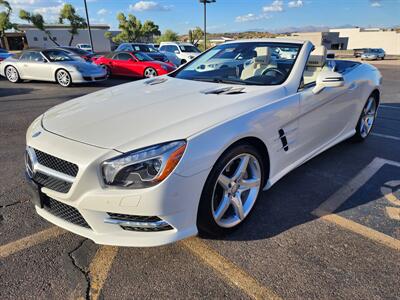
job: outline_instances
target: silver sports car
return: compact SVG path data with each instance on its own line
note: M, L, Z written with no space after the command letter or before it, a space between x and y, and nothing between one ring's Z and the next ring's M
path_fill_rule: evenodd
M67 87L74 83L81 83L105 80L107 77L106 71L97 65L74 59L65 52L57 49L49 50L29 50L23 51L19 57L11 57L5 60L0 63L0 75L4 76L11 82L15 83L24 80L36 80L58 82L62 87Z

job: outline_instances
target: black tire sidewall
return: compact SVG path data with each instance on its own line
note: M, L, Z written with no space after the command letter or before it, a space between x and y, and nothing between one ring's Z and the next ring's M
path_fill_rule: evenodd
M242 144L230 148L221 155L210 172L203 189L199 204L197 218L197 224L199 235L207 237L216 237L225 235L235 230L243 224L249 217L257 203L265 183L265 167L263 158L259 152L254 146L246 144ZM235 157L241 154L245 154L246 153L253 155L259 162L261 170L261 181L260 190L255 203L252 209L243 221L237 225L231 228L220 227L215 221L212 214L212 197L215 185L219 175L229 162Z

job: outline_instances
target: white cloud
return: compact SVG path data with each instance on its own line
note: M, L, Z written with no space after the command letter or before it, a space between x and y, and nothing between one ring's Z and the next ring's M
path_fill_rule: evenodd
M371 1L371 7L381 7L381 5L380 1Z
M97 11L98 16L99 15L104 15L108 14L108 10L107 10L103 8Z
M170 6L158 4L160 3L153 1L139 1L134 4L129 6L129 7L131 10L140 12L145 11L167 11L171 9L172 7Z
M37 3L39 1L35 0L9 0L10 5L32 5Z
M271 5L265 6L263 8L263 12L282 12L284 10L283 7L283 1L281 0L274 0Z
M240 22L238 23L247 22L257 21L259 20L266 19L270 18L270 16L266 14L261 14L257 15L252 13L249 13L245 15L238 16L235 18L235 22Z
M288 7L291 8L299 8L303 6L303 1L301 0L292 0L294 1L289 1L288 3Z
M38 13L44 15L58 15L60 11L64 5L64 3L62 3L57 6L52 6L40 7L33 10L34 13Z

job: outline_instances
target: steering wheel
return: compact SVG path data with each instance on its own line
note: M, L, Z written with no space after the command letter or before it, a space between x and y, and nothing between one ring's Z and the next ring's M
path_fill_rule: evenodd
M279 74L284 77L285 77L285 75L282 71L277 68L271 68L264 70L261 75L265 75L270 72L275 72Z

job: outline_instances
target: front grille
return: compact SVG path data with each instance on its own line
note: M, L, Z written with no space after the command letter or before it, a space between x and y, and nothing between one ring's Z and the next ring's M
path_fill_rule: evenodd
M73 163L69 162L53 156L43 152L36 149L34 149L37 159L40 164L57 171L68 175L74 177L76 177L77 174L79 169L77 165Z
M92 229L91 228L77 209L73 207L58 201L49 197L45 197L47 198L44 201L44 209L53 215L73 224L90 229Z
M68 182L66 182L57 178L46 175L39 172L36 172L33 177L32 179L37 183L42 186L61 193L68 193L70 189L72 184Z

